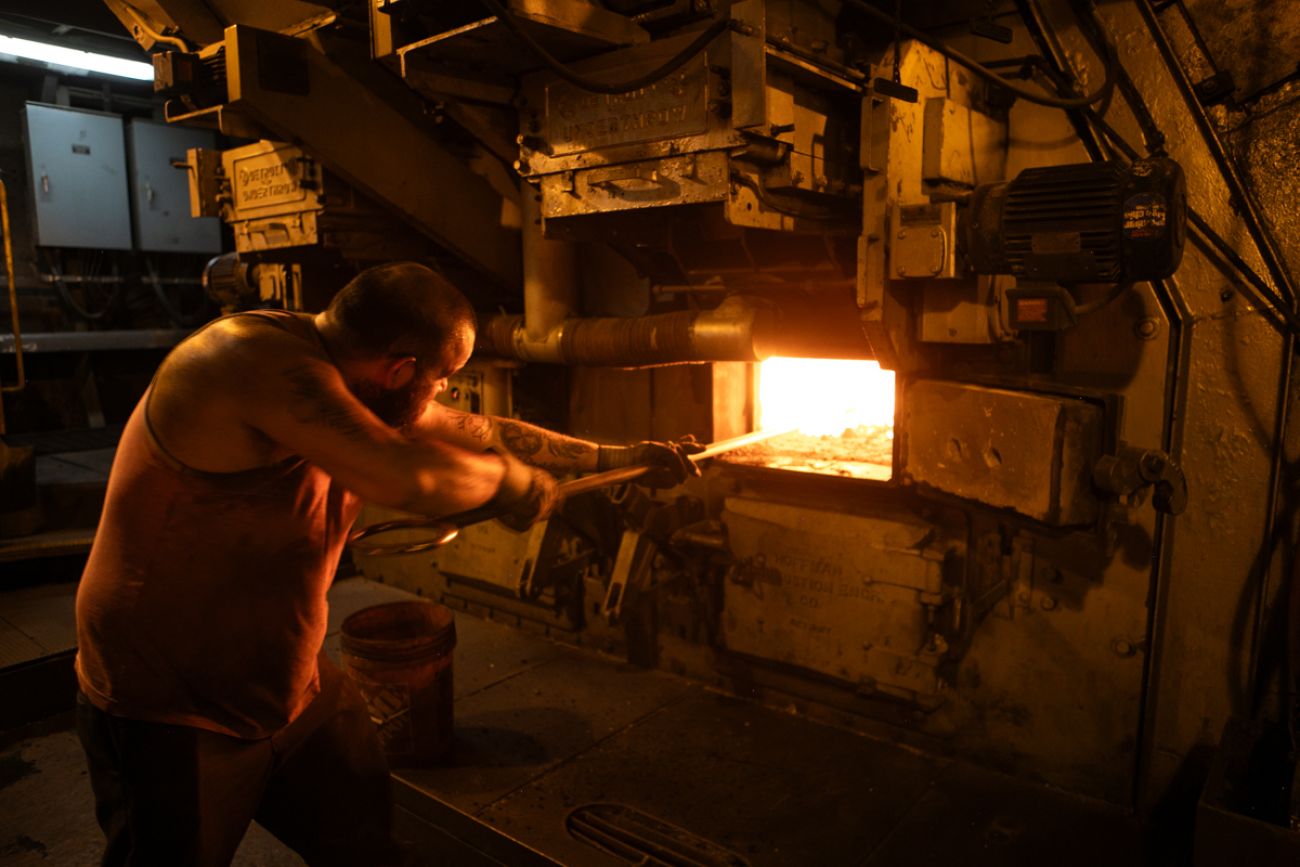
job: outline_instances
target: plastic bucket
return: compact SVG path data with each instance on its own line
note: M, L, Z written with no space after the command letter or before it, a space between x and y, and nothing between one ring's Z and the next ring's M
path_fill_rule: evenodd
M404 601L367 607L347 617L342 623L342 654L348 676L361 690L390 764L411 766L431 763L443 755L451 744L453 733L453 652L456 641L454 619L450 608L426 601Z

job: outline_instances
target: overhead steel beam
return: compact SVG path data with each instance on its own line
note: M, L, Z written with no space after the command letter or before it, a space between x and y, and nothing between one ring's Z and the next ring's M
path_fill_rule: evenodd
M268 137L298 144L340 176L505 287L518 287L522 276L519 230L502 219L507 210L500 193L418 124L305 41L239 24L225 29L228 105L266 130Z
M197 48L222 40L224 28L235 22L240 22L263 29L288 33L306 22L334 12L330 6L298 0L179 0L104 0L105 4L146 50L152 50L155 44L162 43L178 47L174 40L179 37Z
M159 43L176 45L175 38L180 37L198 46L220 40L224 23L208 4L198 0L105 0L105 4L146 51L151 50Z

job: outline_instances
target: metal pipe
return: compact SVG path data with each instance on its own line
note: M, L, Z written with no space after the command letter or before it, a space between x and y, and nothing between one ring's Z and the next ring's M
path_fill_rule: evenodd
M755 362L774 355L833 358L874 358L872 351L857 325L857 314L850 294L777 301L741 295L728 296L717 308L707 311L682 311L638 317L583 318L565 320L538 337L530 337L525 320L515 314L490 317L479 331L477 352L522 361L586 366L647 367L674 364L723 361Z
M26 384L23 345L22 341L14 269L6 185L0 179L0 233L3 237L3 245L13 339L17 378L16 385L0 387L0 393L12 393L22 391Z
M524 361L594 366L637 367L702 361L757 360L753 346L753 326L758 310L748 299L729 299L713 312L684 311L638 317L567 319L537 337L531 337L524 318L508 315L491 317L480 331L477 349L492 355Z
M554 329L576 313L578 298L574 245L569 242L549 240L544 237L539 192L526 185L521 196L524 312L524 326L528 340L532 342L543 340Z
M523 315L499 314L481 323L476 350L494 356L528 362L629 368L718 361L757 361L772 355L861 358L874 356L858 325L858 314L852 294L822 291L796 299L783 312L775 302L736 294L727 297L711 311L681 311L637 317L576 317L579 302L574 243L545 239L539 192L526 187L522 196Z

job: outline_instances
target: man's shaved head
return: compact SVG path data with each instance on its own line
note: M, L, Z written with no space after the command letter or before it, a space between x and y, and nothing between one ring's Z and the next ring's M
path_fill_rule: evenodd
M414 356L425 375L445 376L463 349L472 346L476 323L473 309L463 294L442 275L423 265L412 262L397 262L370 268L360 273L335 295L324 314L341 328L349 351L364 357L393 357Z
M389 425L399 429L413 422L446 383L446 378L466 363L473 346L475 327L474 311L463 294L445 278L428 267L412 262L399 262L370 268L357 275L334 297L323 314L325 328L335 337L331 349L349 358L365 360L384 359L388 360L415 359L413 374L404 384L396 386L365 378L349 380L349 387L358 399Z

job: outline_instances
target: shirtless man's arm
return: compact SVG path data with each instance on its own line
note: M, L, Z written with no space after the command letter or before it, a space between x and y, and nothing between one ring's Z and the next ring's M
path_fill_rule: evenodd
M491 449L499 453L508 453L531 465L555 472L588 472L646 463L658 466L659 470L648 477L651 484L660 487L669 487L700 471L687 457L701 448L692 441L673 443L644 442L632 445L602 445L561 434L518 420L462 412L437 404L431 404L416 424L413 436L425 437L477 451Z
M532 475L514 459L406 435L385 424L352 394L338 369L322 351L276 329L257 324L223 323L186 342L161 369L149 407L150 419L164 446L179 460L199 470L230 472L268 464L291 455L299 455L325 470L342 485L370 502L435 517L475 508L495 499L510 501L524 495Z
M452 444L475 451L491 449L499 453L506 452L532 465L558 472L591 472L597 469L598 446L594 443L560 434L519 420L461 412L435 403L429 407L417 423L415 435Z

